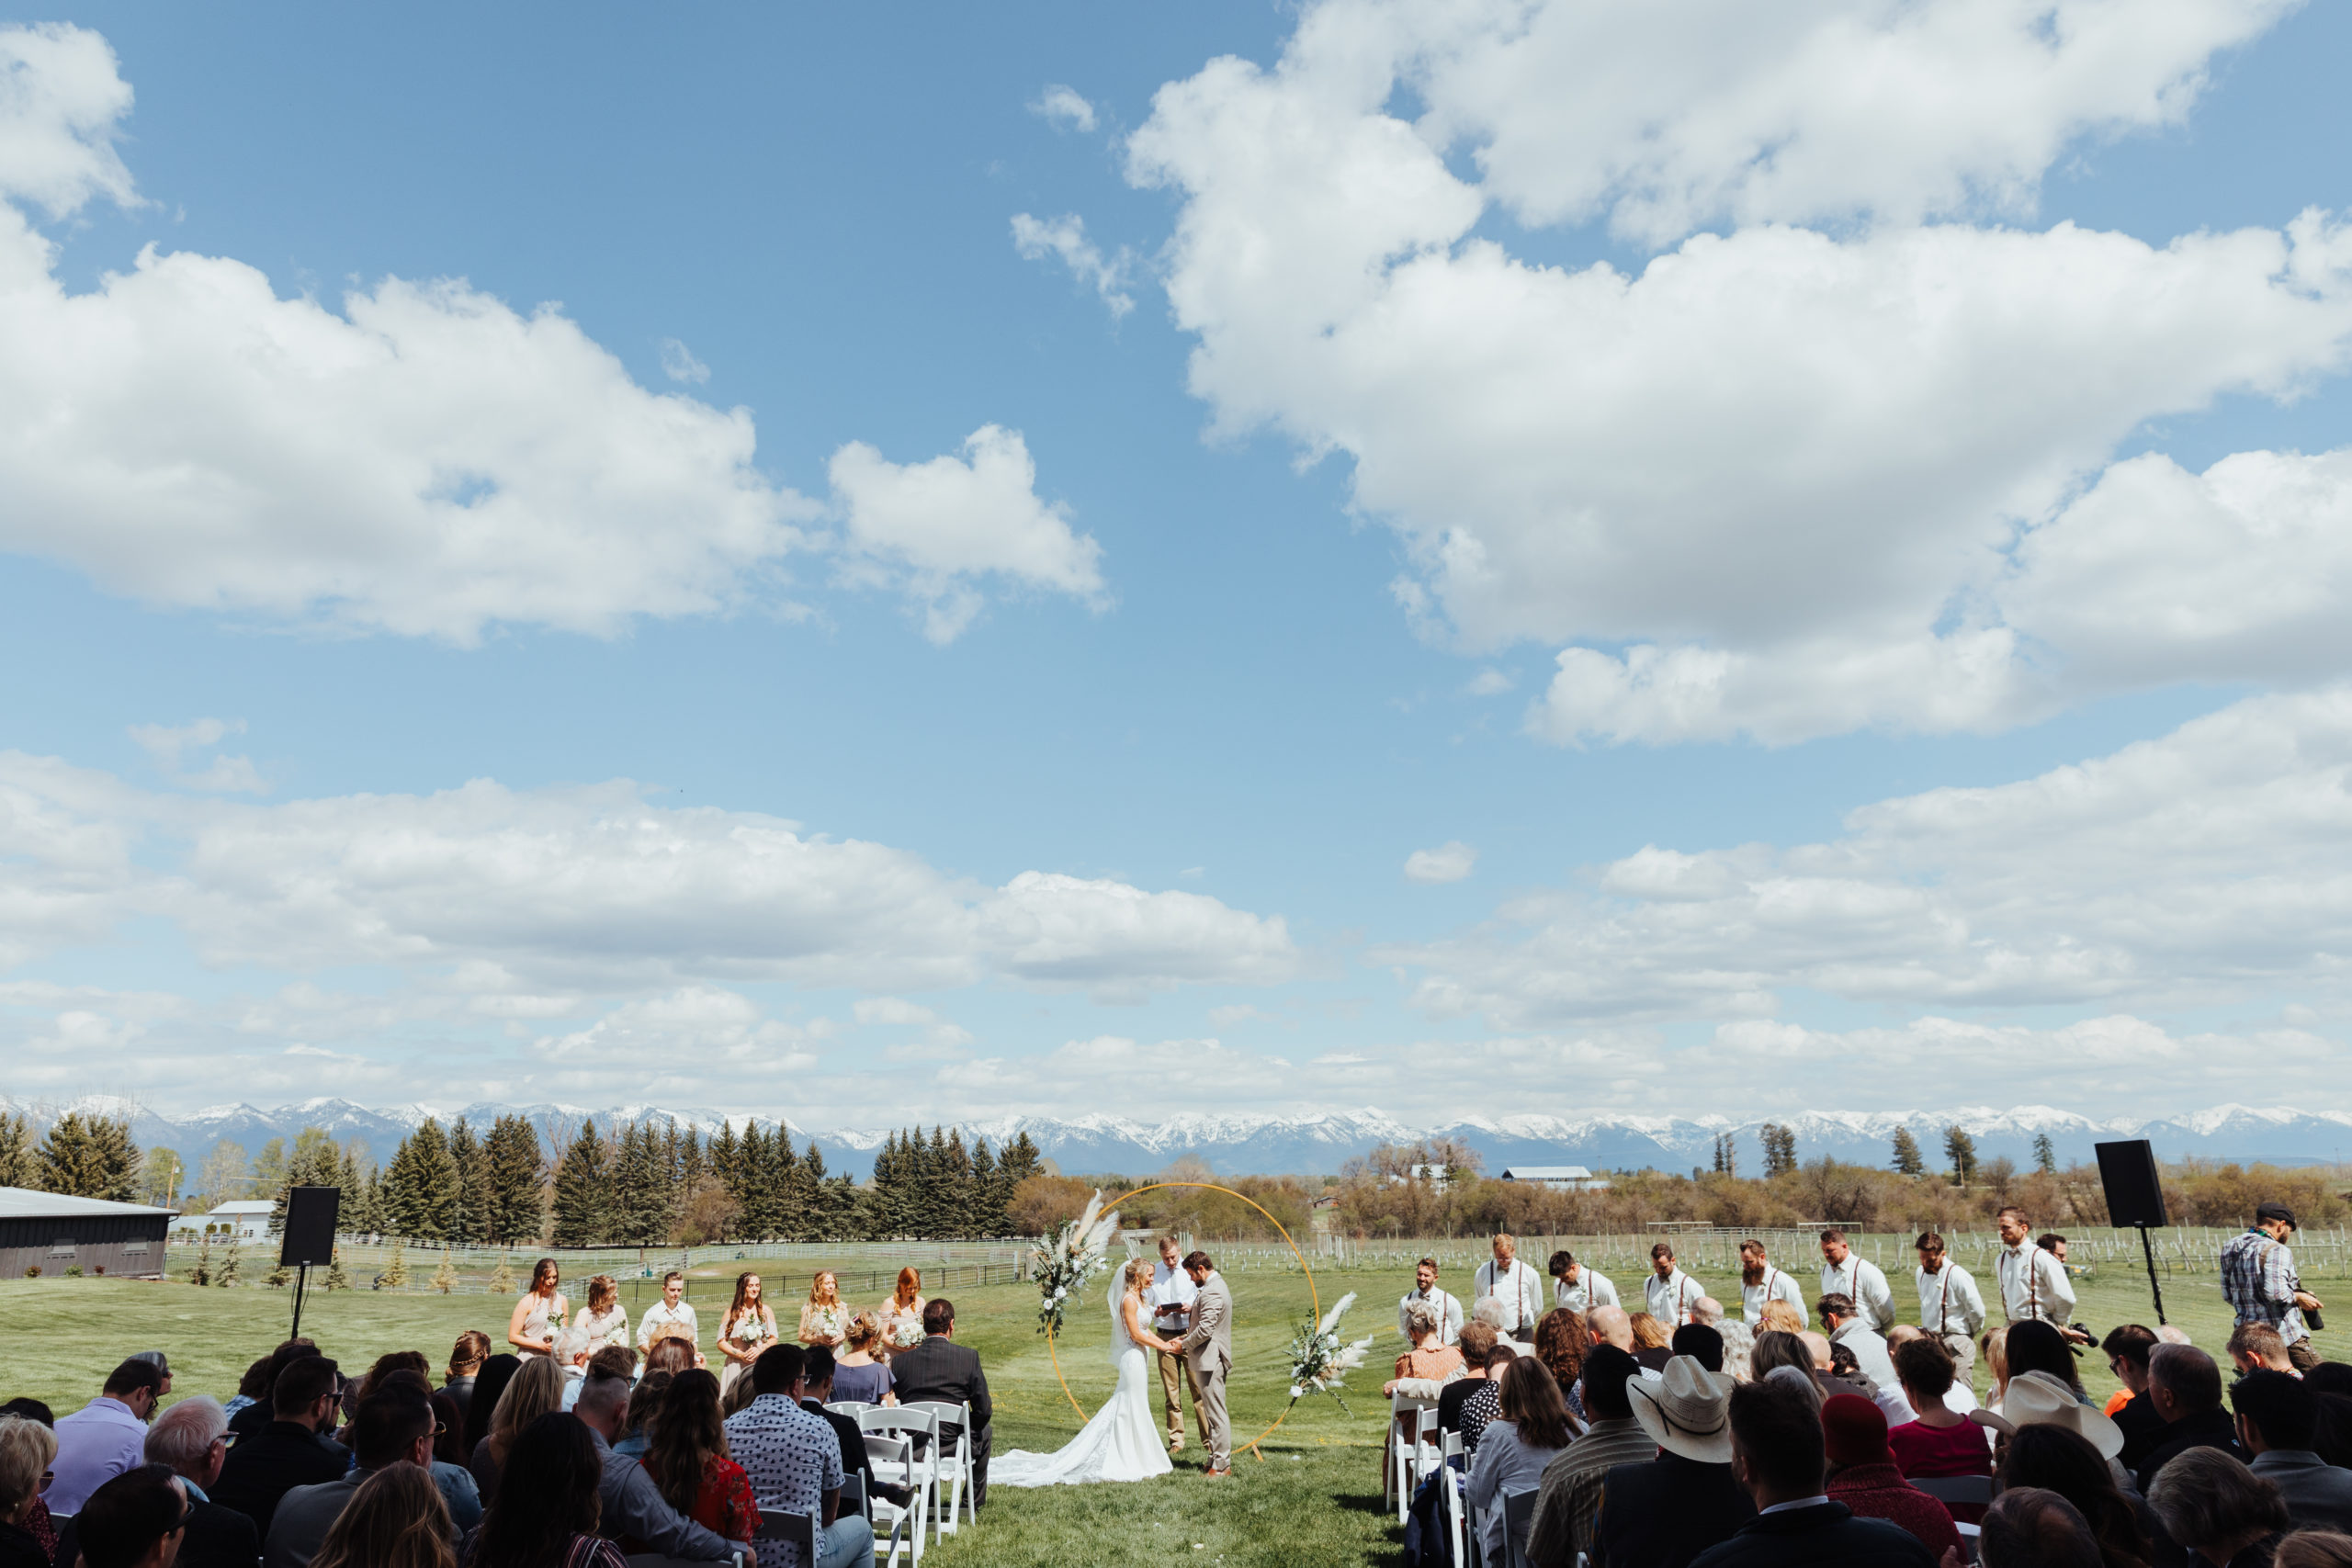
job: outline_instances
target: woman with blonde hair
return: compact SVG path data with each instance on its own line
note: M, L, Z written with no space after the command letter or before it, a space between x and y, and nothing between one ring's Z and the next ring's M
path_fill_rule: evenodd
M1992 1387L1983 1407L1996 1414L1999 1413L2010 1380L2007 1350L2007 1325L1986 1328L1979 1342L1980 1353L1993 1378Z
M39 1503L44 1474L51 1469L58 1449L53 1432L40 1422L22 1416L0 1416L0 1563L9 1568L47 1568L51 1555L26 1523Z
M836 1275L831 1270L820 1270L812 1279L808 1298L800 1310L797 1339L804 1345L821 1345L838 1349L844 1342L846 1324L850 1315L840 1300Z
M617 1283L610 1275L597 1274L587 1282L587 1309L575 1320L575 1327L585 1336L585 1348L589 1355L610 1346L629 1346L627 1312L617 1300Z
M1645 1311L1630 1314L1629 1321L1637 1358L1641 1350L1671 1349L1671 1334L1659 1319Z
M922 1336L922 1318L925 1302L921 1293L921 1274L912 1266L900 1269L893 1295L883 1302L876 1314L881 1329L881 1351L883 1355L921 1343Z
M510 1317L508 1339L517 1354L526 1359L549 1356L554 1351L556 1337L571 1307L560 1288L560 1267L553 1258L542 1258L535 1264L530 1286L518 1300Z
M1767 1302L1760 1311L1758 1323L1755 1326L1758 1334L1770 1331L1796 1335L1802 1334L1807 1326L1806 1320L1798 1309L1783 1300L1776 1298Z
M845 1347L836 1357L833 1393L836 1401L881 1405L896 1404L895 1378L882 1355L883 1330L877 1314L863 1312L851 1320L845 1330Z
M541 1356L526 1360L507 1384L492 1413L488 1433L469 1457L468 1468L473 1475L485 1507L493 1504L503 1469L518 1436L541 1416L562 1410L566 1379L561 1367L551 1358Z
M429 1472L413 1464L393 1463L376 1471L359 1484L331 1526L311 1562L311 1568L456 1568L456 1557L449 1542L454 1532L447 1506Z
M777 1327L772 1308L763 1300L763 1281L758 1273L747 1271L739 1276L733 1299L720 1324L717 1344L728 1362L718 1381L722 1397L749 1369L761 1353L777 1339Z

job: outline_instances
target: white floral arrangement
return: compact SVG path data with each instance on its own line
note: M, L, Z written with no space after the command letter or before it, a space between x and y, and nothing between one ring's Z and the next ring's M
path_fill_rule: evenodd
M1107 1263L1107 1245L1118 1224L1117 1213L1102 1213L1102 1194L1097 1190L1081 1215L1064 1225L1055 1237L1033 1248L1031 1258L1041 1295L1039 1332L1052 1334L1060 1330L1068 1300Z
M1302 1324L1295 1332L1290 1347L1292 1360L1290 1396L1293 1403L1310 1393L1329 1394L1344 1412L1352 1415L1341 1392L1346 1372L1362 1367L1374 1340L1371 1335L1351 1343L1343 1342L1337 1325L1357 1298L1352 1291L1342 1297L1319 1321Z
M890 1349L899 1350L911 1348L922 1343L925 1336L919 1319L912 1317L901 1317L893 1321L887 1337L887 1344Z

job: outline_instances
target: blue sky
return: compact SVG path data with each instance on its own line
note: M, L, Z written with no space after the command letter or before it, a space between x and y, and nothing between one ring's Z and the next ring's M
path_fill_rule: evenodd
M17 1098L126 1089L175 1108L234 1098L694 1103L833 1125L1019 1111L1731 1111L2046 1100L2100 1114L2262 1098L2248 1071L2331 1057L2344 1028L2346 698L2352 243L2324 215L2344 207L2346 18L2326 8L2180 0L2123 26L2116 7L1822 5L1744 40L1693 2L1634 24L1581 5L1413 9L1339 0L1317 6L642 17L114 9L20 14L1 39L0 289L1 498L0 1019ZM1859 31L1884 81L1837 53Z

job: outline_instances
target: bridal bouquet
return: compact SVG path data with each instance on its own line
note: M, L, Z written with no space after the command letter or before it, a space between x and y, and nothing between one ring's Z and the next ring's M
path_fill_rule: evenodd
M925 1336L919 1318L902 1317L893 1321L887 1337L887 1345L893 1350L911 1348L922 1342Z
M1107 1262L1106 1246L1119 1221L1115 1212L1103 1215L1102 1193L1097 1190L1081 1215L1063 1226L1056 1237L1033 1248L1031 1258L1041 1293L1040 1332L1051 1334L1060 1330L1067 1300Z
M1372 1336L1348 1344L1341 1339L1337 1327L1345 1312L1357 1301L1353 1292L1343 1296L1319 1321L1303 1324L1295 1330L1290 1346L1292 1359L1290 1398L1294 1402L1311 1392L1329 1394L1345 1413L1352 1415L1341 1393L1346 1372L1362 1367L1374 1340Z

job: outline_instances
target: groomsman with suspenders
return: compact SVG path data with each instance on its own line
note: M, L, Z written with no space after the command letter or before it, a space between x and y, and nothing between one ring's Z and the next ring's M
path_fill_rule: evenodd
M1920 1305L1920 1324L1928 1336L1939 1339L1952 1353L1959 1371L1964 1379L1973 1368L1977 1337L1984 1327L1985 1309L1973 1278L1947 1256L1946 1241L1939 1234L1930 1231L1918 1235L1914 1245L1920 1262L1915 1275Z
M1996 1222L2003 1247L1996 1258L1997 1280L2007 1323L2042 1320L2076 1338L2081 1337L2067 1328L2076 1298L2064 1265L2032 1239L2030 1218L2024 1210L2013 1206L2001 1210Z
M1819 1242L1824 1263L1820 1275L1821 1295L1842 1294L1853 1302L1858 1319L1881 1337L1896 1322L1891 1288L1882 1269L1875 1264L1852 1253L1845 1231L1832 1226L1820 1232Z
M1492 1295L1500 1302L1504 1315L1503 1331L1516 1341L1532 1342L1535 1325L1544 1313L1543 1280L1531 1266L1516 1258L1516 1238L1509 1234L1497 1234L1492 1242L1493 1259L1480 1266L1475 1274L1475 1298Z
M1654 1275L1644 1283L1647 1312L1669 1332L1687 1322L1691 1306L1707 1295L1703 1287L1679 1268L1671 1243L1661 1240L1651 1250Z
M1807 1313L1799 1286L1792 1277L1770 1263L1764 1243L1753 1238L1741 1242L1742 1287L1741 1299L1743 1320L1752 1327L1759 1324L1766 1302L1780 1299L1794 1308L1802 1321Z

